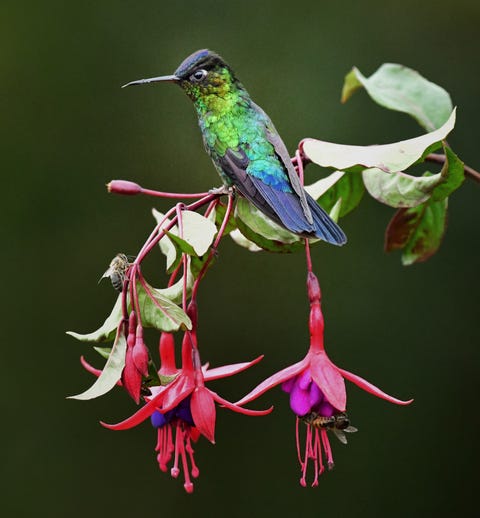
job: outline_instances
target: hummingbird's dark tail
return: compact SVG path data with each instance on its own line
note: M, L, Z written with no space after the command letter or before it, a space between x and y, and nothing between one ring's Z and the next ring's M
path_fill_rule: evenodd
M347 240L346 236L342 230L306 191L305 196L313 218L312 224L308 221L298 195L292 192L286 192L275 189L254 177L248 178L256 189L245 190L245 181L239 189L251 202L272 219L294 233L306 237L315 237L338 246L345 244Z
M331 218L326 212L311 196L307 194L307 200L314 219L313 223L315 226L315 236L332 244L340 246L347 242L347 237L343 231Z

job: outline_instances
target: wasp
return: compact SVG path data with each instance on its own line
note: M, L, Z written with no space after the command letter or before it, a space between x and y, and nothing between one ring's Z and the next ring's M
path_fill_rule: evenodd
M126 273L131 263L130 262L128 257L124 253L119 253L114 257L110 263L109 267L102 276L101 278L109 277L111 281L112 285L114 289L120 292L122 291L125 279Z
M350 425L350 421L346 413L342 412L328 417L322 416L315 412L311 412L301 418L306 423L316 428L320 428L332 430L335 435L343 444L347 444L347 439L345 433L353 433L358 431L357 428Z

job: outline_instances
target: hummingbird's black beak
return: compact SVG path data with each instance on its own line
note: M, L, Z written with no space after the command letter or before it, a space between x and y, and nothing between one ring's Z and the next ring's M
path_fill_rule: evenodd
M176 82L180 80L180 78L174 75L169 75L167 76L163 76L145 79L138 80L130 82L122 86L122 88L123 88L134 85L139 85L156 82Z

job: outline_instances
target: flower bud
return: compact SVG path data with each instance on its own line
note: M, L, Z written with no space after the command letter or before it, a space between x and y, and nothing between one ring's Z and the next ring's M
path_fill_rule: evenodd
M148 350L143 340L143 329L141 325L137 325L135 344L133 348L132 358L136 368L144 376L148 376L148 361L149 359Z
M130 181L122 180L112 180L107 186L108 192L117 194L128 195L136 195L142 193L142 187L136 183Z
M317 278L313 272L308 272L307 279L307 287L309 299L311 303L317 301L321 301L321 292L319 282Z

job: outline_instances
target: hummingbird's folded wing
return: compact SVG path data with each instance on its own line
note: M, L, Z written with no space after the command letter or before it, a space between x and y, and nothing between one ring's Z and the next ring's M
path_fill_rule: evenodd
M309 223L306 219L299 196L294 192L285 192L274 188L253 175L248 174L246 170L249 164L249 160L244 151L228 149L223 156L218 159L220 165L240 193L262 212L276 222L296 234L306 237L317 237L333 244L340 245L346 243L346 238L343 232L321 207L304 191L305 198L312 213L313 223Z

